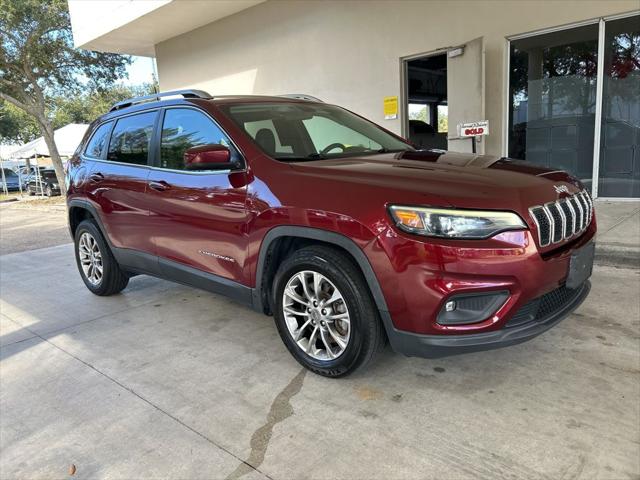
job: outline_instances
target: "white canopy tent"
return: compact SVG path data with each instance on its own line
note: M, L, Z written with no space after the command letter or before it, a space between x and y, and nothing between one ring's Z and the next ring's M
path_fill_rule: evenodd
M68 157L72 156L82 139L88 127L86 124L69 124L54 131L54 140L57 146L58 152L61 157ZM14 167L23 164L22 160L31 160L32 167L37 167L38 163L38 157L50 157L49 150L43 137L40 137L14 150L8 155L9 165ZM0 155L0 164L2 191L6 194L8 193L5 179L3 158ZM37 181L40 182L40 193L44 196L44 190L42 186L40 175L40 169L36 168ZM20 179L20 191L22 194L22 176Z
M83 137L88 127L86 124L69 124L59 129L55 130L54 135L54 139L60 156L64 157L68 157L72 156ZM32 158L38 156L50 156L48 148L43 137L39 137L14 151L9 156L10 159L23 159Z

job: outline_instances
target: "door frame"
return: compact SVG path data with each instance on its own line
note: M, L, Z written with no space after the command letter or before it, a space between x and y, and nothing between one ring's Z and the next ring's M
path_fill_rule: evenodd
M414 60L422 58L445 54L450 50L457 47L447 46L449 47L442 47L434 50L430 50L426 52L400 57L400 108L401 130L401 136L408 139L409 131L408 104L408 62Z
M504 157L508 156L509 148L510 94L509 80L510 74L510 50L512 41L575 28L588 25L598 24L598 35L596 85L596 108L594 118L594 134L592 182L592 198L598 199L598 194L602 113L603 99L604 67L605 34L606 22L634 16L640 16L640 10L635 10L618 14L590 19L554 27L547 28L505 37L505 65L503 79L504 90L503 101L503 139L502 152ZM618 197L602 197L602 200L611 201L625 201L638 202L640 198Z

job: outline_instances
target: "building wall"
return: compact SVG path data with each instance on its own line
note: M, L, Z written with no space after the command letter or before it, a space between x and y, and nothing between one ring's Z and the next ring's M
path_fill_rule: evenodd
M491 134L486 143L486 153L502 154L503 136L506 103L505 84L506 37L527 32L638 9L638 0L578 1L529 0L479 1L300 1L272 0L158 44L156 50L161 88L165 90L190 87L204 89L213 94L261 94L306 93L346 107L400 133L402 120L383 120L382 97L401 94L401 58L459 44L481 36L485 39L485 66L486 116L491 125Z

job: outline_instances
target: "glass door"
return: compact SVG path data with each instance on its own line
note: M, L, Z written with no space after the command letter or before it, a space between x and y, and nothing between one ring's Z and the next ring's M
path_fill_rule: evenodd
M568 170L591 189L593 172L595 119L597 88L598 23L589 25L512 40L510 46L509 97L509 154L511 158L523 159L547 167Z
M603 80L603 95L598 188L598 197L640 198L640 15L605 22L605 38Z

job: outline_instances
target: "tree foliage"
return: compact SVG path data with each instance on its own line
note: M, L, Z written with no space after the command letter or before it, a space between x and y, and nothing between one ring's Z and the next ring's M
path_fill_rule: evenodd
M90 123L101 115L107 112L113 104L127 98L154 93L158 88L152 84L145 84L138 86L128 86L117 84L110 87L70 96L55 96L49 99L46 116L51 120L54 131L70 123ZM24 111L7 102L0 102L0 143L26 143L40 136L41 132L35 119Z
M0 99L22 110L34 118L48 146L60 185L64 185L62 163L53 139L53 129L52 116L55 111L52 101L56 96L72 97L88 87L92 90L103 91L118 79L127 76L126 68L131 62L130 57L107 53L93 52L74 48L66 0L0 0Z

